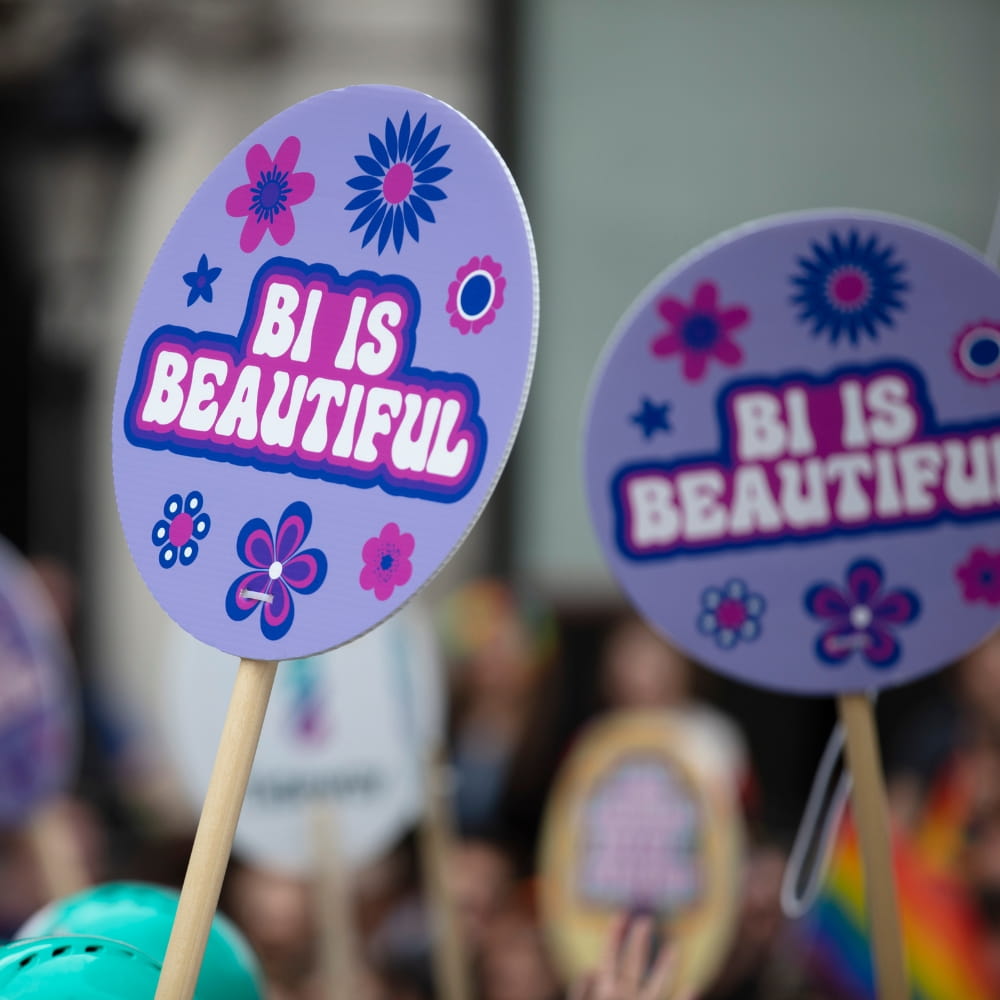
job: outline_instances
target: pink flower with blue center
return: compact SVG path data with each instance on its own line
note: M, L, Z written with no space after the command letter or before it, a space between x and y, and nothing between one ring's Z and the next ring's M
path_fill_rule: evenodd
M657 305L658 313L668 322L668 330L652 340L651 349L654 356L664 358L679 355L683 360L683 378L695 382L702 380L711 359L730 367L738 366L743 360L742 350L733 339L733 334L748 322L750 314L746 306L738 305L723 307L718 303L719 289L712 281L698 283L690 305L672 296L665 297Z
M873 667L883 669L892 666L900 658L901 646L894 633L896 627L912 623L920 614L921 604L917 595L909 589L883 589L884 573L880 564L872 558L859 558L849 565L846 576L846 587L842 589L829 582L818 583L809 588L804 596L805 609L814 617L824 620L829 624L818 636L814 648L818 657L827 664L839 665L857 653Z
M382 529L379 535L368 539L361 550L364 563L359 580L362 589L373 591L377 600L383 601L389 598L396 587L405 585L412 577L412 565L410 559L415 546L414 536L409 533L401 533L397 523L389 522Z
M287 634L294 622L294 606L292 594L308 595L317 591L325 579L327 571L327 558L318 548L302 549L303 544L311 529L312 515L307 503L297 501L289 505L282 514L274 534L262 518L253 518L244 525L237 539L237 553L240 560L251 569L236 579L227 592L225 603L226 611L232 620L241 621L261 610L260 627L265 639L276 640Z
M477 333L495 321L497 310L503 306L506 280L502 275L502 267L488 255L481 257L473 257L456 272L455 280L449 284L446 311L451 315L450 324L462 334Z
M278 246L287 245L295 234L295 223L291 207L306 201L313 194L315 187L314 175L307 172L294 172L301 148L298 137L290 136L283 141L273 159L263 145L255 144L247 153L245 163L249 183L233 189L226 199L226 212L233 217L247 217L240 238L240 249L247 253L255 251L268 231Z
M956 568L955 573L961 587L963 599L968 603L982 602L992 606L1000 606L1000 550L989 550L984 547L977 547L970 552L964 562Z
M420 220L431 225L436 221L430 202L444 201L447 196L437 184L452 172L451 168L439 164L451 145L435 145L440 132L440 125L426 133L427 115L423 114L412 129L410 114L406 111L397 127L390 118L386 119L383 139L371 133L368 138L372 155L356 155L355 159L363 173L348 180L346 185L359 192L345 206L345 211L358 213L350 232L366 227L362 239L362 248L377 237L377 251L380 256L391 240L397 253L401 251L406 233L417 243L420 238Z
M203 511L204 501L201 492L193 491L183 497L179 494L170 495L164 505L164 518L156 522L152 530L152 543L159 548L159 564L167 570L176 564L189 565L196 559L199 549L198 542L206 537L212 525L209 516Z

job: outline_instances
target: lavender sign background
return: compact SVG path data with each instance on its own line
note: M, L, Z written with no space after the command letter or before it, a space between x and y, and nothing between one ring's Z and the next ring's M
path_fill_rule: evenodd
M425 95L395 87L354 87L306 100L267 122L224 159L188 204L157 256L132 318L114 396L113 459L119 512L131 552L145 581L169 615L196 637L229 653L272 660L307 656L342 644L374 627L414 594L449 557L475 521L501 472L521 416L533 363L537 320L537 283L532 242L523 206L507 169L484 135L457 111Z
M763 220L721 236L672 266L637 299L608 347L592 388L585 428L586 487L590 512L606 559L636 607L691 656L741 680L786 691L817 694L871 690L905 682L946 664L979 643L1000 621L1000 275L977 254L946 236L904 220L863 211L794 214Z

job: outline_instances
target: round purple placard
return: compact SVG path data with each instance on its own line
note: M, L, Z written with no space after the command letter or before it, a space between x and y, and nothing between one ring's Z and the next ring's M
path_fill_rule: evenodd
M533 362L537 321L537 278L529 225L511 175L490 143L472 123L446 104L405 88L363 86L322 94L292 107L263 125L225 158L191 200L158 254L132 318L117 382L113 432L115 484L124 531L141 575L169 615L197 638L236 655L273 660L306 656L342 644L372 628L406 601L443 565L474 523L501 472L521 417Z
M75 754L77 715L69 654L58 617L45 590L29 565L14 548L0 537L0 826L21 825L38 805L67 788Z
M873 690L914 679L962 655L998 625L1000 612L1000 274L980 256L946 236L905 220L870 213L841 211L790 215L759 221L719 237L666 271L641 295L612 339L592 390L585 432L586 487L591 515L607 561L638 609L692 656L738 679L786 691L817 694Z

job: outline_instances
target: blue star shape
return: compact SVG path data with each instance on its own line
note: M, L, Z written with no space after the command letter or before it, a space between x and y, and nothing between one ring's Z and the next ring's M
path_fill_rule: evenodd
M190 288L186 305L191 306L200 298L210 303L213 301L212 283L221 275L222 268L218 267L209 268L206 255L202 254L195 271L189 272L183 275L183 280Z
M647 397L643 397L641 409L629 417L630 421L642 429L644 437L648 440L658 431L668 432L672 429L669 421L668 412L670 408L669 402L655 403Z

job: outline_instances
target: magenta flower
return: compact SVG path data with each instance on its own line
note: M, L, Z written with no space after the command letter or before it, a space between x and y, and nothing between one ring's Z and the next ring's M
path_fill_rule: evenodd
M683 377L689 381L698 381L704 376L710 358L730 367L739 365L743 359L742 349L732 340L732 334L749 321L749 309L740 305L722 308L718 305L718 288L713 282L705 281L696 287L692 304L688 305L674 297L666 297L658 303L657 310L669 325L669 329L653 340L651 350L655 357L683 356Z
M290 629L294 620L293 591L301 595L313 594L322 584L327 574L327 559L320 549L302 549L302 545L311 530L312 516L309 506L301 501L295 501L284 510L273 535L268 524L262 518L252 518L240 531L236 545L238 558L250 569L235 580L227 592L225 605L228 616L235 621L243 621L259 609L261 613L260 627L264 637L273 640L282 638Z
M971 551L964 562L956 568L955 574L961 586L964 600L968 603L982 602L992 606L1000 605L1000 551L990 551L983 547L977 547Z
M858 558L847 569L845 589L824 581L810 587L804 596L805 609L814 617L824 620L828 623L817 639L814 647L818 658L835 667L857 652L874 668L888 668L900 658L901 646L894 633L896 627L912 623L920 614L921 604L917 595L909 589L883 589L884 573L880 564L871 558Z
M382 529L379 536L368 539L361 550L365 564L361 572L359 580L361 587L366 590L373 590L375 597L381 601L387 600L397 586L405 585L412 577L412 565L410 560L414 547L414 536L408 533L400 533L397 523L389 522Z
M450 324L462 334L478 333L495 320L497 310L503 306L506 280L502 275L502 266L488 255L481 257L473 257L456 272L455 280L449 285L446 310L451 316Z
M290 207L306 201L314 192L316 178L309 172L293 173L300 151L300 140L291 135L283 141L273 160L263 145L255 144L246 154L246 169L250 183L238 187L231 191L226 200L226 212L233 217L246 217L240 240L240 247L246 254L256 250L268 229L277 244L284 247L293 237L295 232L294 217Z

